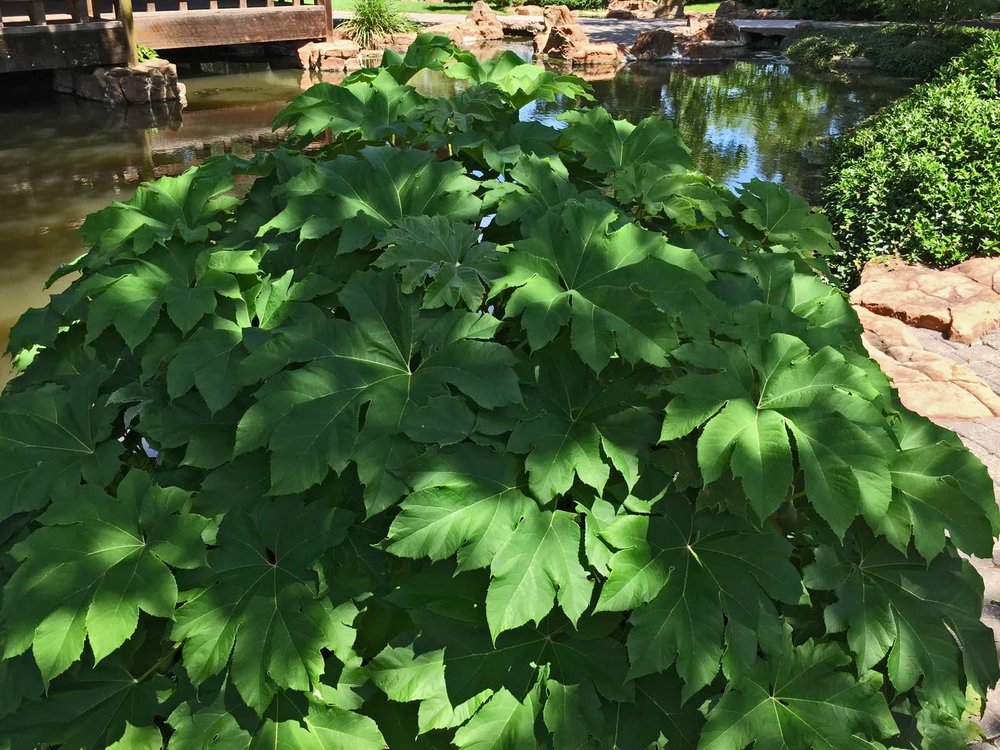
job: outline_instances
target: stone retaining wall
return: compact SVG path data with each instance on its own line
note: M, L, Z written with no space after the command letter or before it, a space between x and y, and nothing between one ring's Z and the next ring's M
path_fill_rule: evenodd
M75 95L81 98L104 102L111 107L131 104L146 105L153 103L176 101L186 107L185 85L178 81L176 66L163 59L154 59L130 68L123 67L99 68L92 71L70 70L58 70L54 72L54 87L56 91Z

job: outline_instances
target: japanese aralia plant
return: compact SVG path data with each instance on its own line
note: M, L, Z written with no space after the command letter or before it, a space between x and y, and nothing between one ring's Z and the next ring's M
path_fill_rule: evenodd
M952 434L905 410L862 346L857 318L842 294L824 282L824 257L835 250L827 221L779 186L755 181L734 192L698 173L670 123L654 117L633 125L586 105L587 86L505 55L483 64L439 38L423 36L410 50L335 86L319 83L278 115L283 144L250 160L225 157L140 188L134 198L92 215L82 229L89 251L57 273L73 283L16 323L9 346L19 373L0 398L0 748L237 748L580 748L741 750L960 747L998 669L993 634L980 622L983 582L959 552L988 557L999 524L990 478ZM518 120L525 104L558 100L579 103L553 124ZM459 81L452 96L425 96L408 82L430 74Z

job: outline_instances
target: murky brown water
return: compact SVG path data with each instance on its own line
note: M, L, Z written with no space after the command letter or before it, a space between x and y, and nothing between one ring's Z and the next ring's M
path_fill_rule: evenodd
M159 112L159 128L150 128L143 112L109 113L102 105L53 94L29 102L0 105L0 346L5 346L8 328L26 308L46 303L45 280L58 265L75 257L84 250L75 232L86 215L114 200L126 200L140 181L178 172L212 153L249 151L256 145L266 145L272 116L302 88L302 72L290 69L273 70L265 64L202 64L200 74L181 73L188 87L189 108L182 113ZM638 65L608 80L593 82L599 101L615 113L636 120L655 112L676 120L701 169L731 185L755 177L780 180L805 194L815 190L816 172L803 155L816 140L835 133L877 110L905 88L897 82L818 80L776 63L738 63L724 66ZM554 119L564 105L556 103L527 108L524 117ZM6 378L6 363L0 363L0 386Z

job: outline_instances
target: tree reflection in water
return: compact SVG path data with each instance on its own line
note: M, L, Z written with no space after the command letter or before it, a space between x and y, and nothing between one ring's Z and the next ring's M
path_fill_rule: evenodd
M598 102L615 115L636 122L654 113L672 119L693 153L697 168L732 186L756 177L782 182L791 189L815 200L819 186L820 170L813 162L822 154L822 141L857 123L905 92L907 84L898 80L861 76L820 77L776 61L723 61L692 64L634 64L610 80L592 81ZM565 109L566 102L542 103L527 116L547 120Z

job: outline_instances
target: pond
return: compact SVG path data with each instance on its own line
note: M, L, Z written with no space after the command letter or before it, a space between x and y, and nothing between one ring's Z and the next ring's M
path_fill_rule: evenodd
M86 215L113 200L126 200L140 181L162 174L175 174L212 153L241 152L270 143L269 122L282 105L301 90L303 76L300 70L276 69L262 63L204 65L180 73L188 88L189 107L183 114L162 112L158 130L108 111L102 105L56 95L41 95L32 101L0 105L0 347L5 346L7 329L26 308L45 304L44 281L57 266L83 251L75 231ZM905 91L905 82L867 78L819 79L773 59L730 63L633 65L609 80L592 82L598 101L614 113L636 121L651 114L673 119L693 152L698 168L732 186L756 177L779 181L808 197L816 193L818 174L811 152L822 152L817 143L866 117ZM525 108L524 117L551 120L566 106L563 102ZM0 366L0 384L6 378L6 364Z

